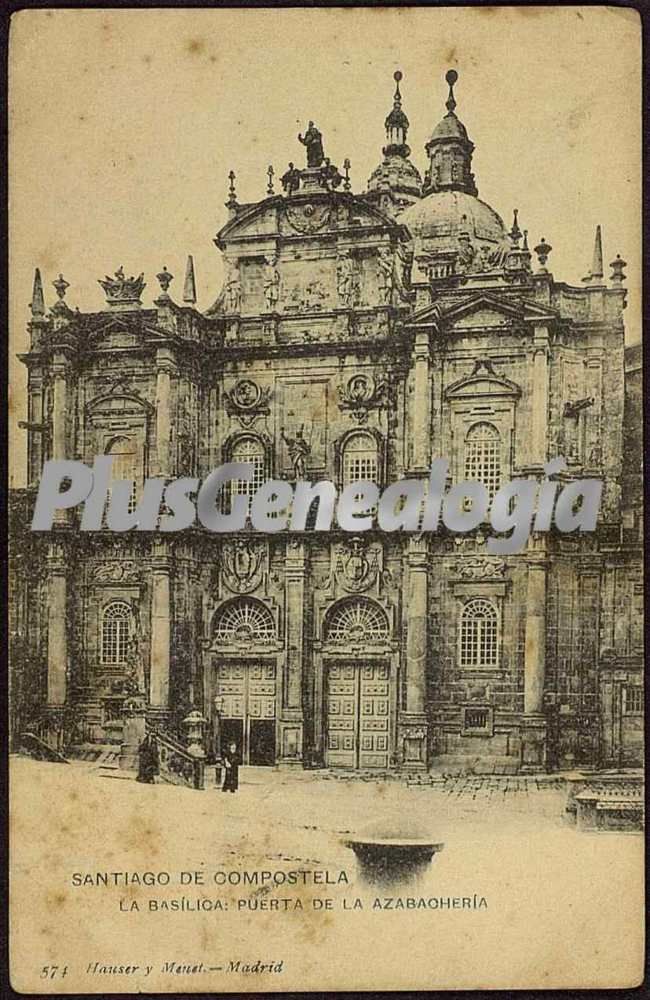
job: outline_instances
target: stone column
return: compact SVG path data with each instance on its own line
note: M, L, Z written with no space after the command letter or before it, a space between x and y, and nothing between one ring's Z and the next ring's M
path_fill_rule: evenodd
M68 647L67 646L67 597L66 560L63 545L53 544L49 546L48 559L48 646L47 669L47 708L62 708L66 701Z
M47 456L47 442L44 438L44 431L36 430L29 430L27 438L28 452L28 485L34 485L38 483L44 461ZM43 426L45 415L43 411L42 373L32 368L29 374L28 421L33 424Z
M406 688L406 707L399 713L398 740L398 755L403 767L421 769L426 766L427 736L426 697L427 629L428 607L428 545L425 537L411 536L408 543L404 602L407 630L405 674Z
M168 477L172 475L170 442L172 421L171 406L171 378L175 368L169 352L164 349L159 349L157 353L156 396L156 440L158 475Z
M280 728L280 764L302 764L303 730L303 716L302 697L304 642L305 549L303 541L291 540L287 542L285 569L286 632L286 658L282 689L282 708Z
M166 543L156 540L155 545L152 566L151 640L150 660L149 702L153 711L164 718L168 712L169 703L170 646L171 640L170 617L170 572L169 555Z
M411 412L412 418L412 439L413 443L412 458L412 471L428 471L431 459L430 449L431 443L431 433L430 422L431 418L430 357L428 332L419 332L416 336L413 352L413 388Z
M547 564L544 539L530 539L527 560L528 566L526 608L524 667L524 716L522 720L522 770L543 770L546 758L546 720L543 712L544 706L543 700L545 677L546 647L546 598Z
M531 417L531 444L530 465L543 465L547 460L549 375L548 371L548 331L545 327L536 326L534 334L533 355Z

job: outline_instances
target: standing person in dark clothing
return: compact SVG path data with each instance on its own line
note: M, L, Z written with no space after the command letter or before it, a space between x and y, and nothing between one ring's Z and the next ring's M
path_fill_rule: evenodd
M137 781L144 783L155 783L155 776L159 772L157 747L154 739L150 734L146 734L139 746L138 751L138 770Z
M238 774L239 766L242 762L235 742L231 742L223 757L225 772L225 776L222 791L229 791L233 793L238 789Z

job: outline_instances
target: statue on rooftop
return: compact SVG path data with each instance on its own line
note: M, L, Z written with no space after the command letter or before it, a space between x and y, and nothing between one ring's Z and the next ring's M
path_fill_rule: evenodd
M304 136L299 133L298 138L299 142L306 147L308 167L320 167L324 159L324 153L321 133L315 126L313 121L309 121L308 128Z

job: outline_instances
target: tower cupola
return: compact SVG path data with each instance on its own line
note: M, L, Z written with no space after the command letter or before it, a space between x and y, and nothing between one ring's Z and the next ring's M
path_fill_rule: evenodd
M449 87L449 93L446 103L447 113L435 128L425 148L429 159L429 166L425 175L423 195L440 191L460 191L477 197L478 192L471 168L474 146L467 134L466 128L455 113L456 105L453 88L459 78L456 70L450 69L445 76Z

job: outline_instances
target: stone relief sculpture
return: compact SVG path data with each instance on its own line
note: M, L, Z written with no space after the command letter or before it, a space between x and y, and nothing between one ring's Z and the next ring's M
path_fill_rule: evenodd
M280 273L277 267L278 256L274 254L265 259L263 283L264 294L267 310L274 311L278 303L280 291Z
M378 250L377 259L377 283L380 302L384 304L390 304L392 299L394 264L394 255L388 247L383 247Z
M353 306L355 302L357 290L357 279L355 266L348 250L340 250L337 256L336 273L337 290L341 303L347 307Z
M296 437L286 436L284 428L281 428L281 436L287 447L293 468L294 475L296 479L304 479L306 475L306 459L311 451L311 447L304 437L304 428L302 425L296 432Z
M238 266L236 262L229 260L226 263L227 269L224 284L224 303L227 312L239 312L241 305L241 286Z

